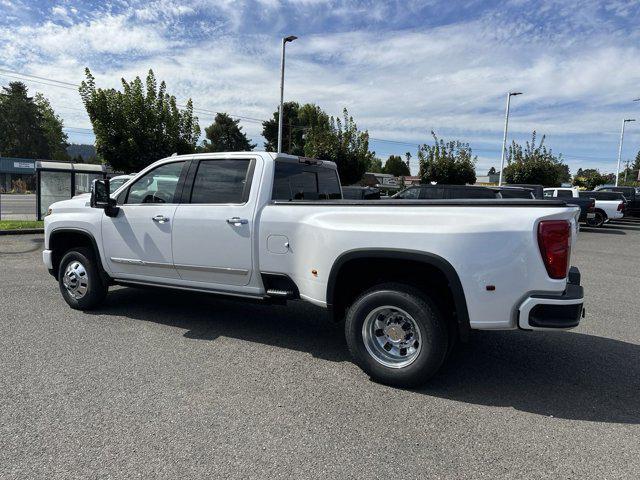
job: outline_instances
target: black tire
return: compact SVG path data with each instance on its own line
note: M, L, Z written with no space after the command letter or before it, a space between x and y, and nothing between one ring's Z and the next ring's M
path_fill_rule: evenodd
M90 310L101 304L106 296L108 291L108 287L101 275L98 266L93 250L86 247L77 247L67 252L63 257L59 266L58 277L60 290L64 299L71 308L79 310ZM69 276L65 277L65 273L71 264L75 264ZM85 285L84 287L75 287L80 284ZM65 286L65 282L69 283L69 287Z
M604 224L606 220L606 215L600 211L596 211L595 213L595 217L592 219L587 219L586 223L587 223L588 226L593 227L602 227Z
M438 309L435 302L427 294L412 286L398 283L388 283L375 286L358 297L348 310L345 320L345 334L348 347L356 363L374 380L384 384L401 387L413 387L423 384L437 372L444 362L449 347L448 332L445 318ZM368 349L377 350L366 340L363 326L369 315L385 306L391 306L402 310L411 316L422 340L420 350L415 354L411 363L405 366L395 367L385 365ZM380 335L378 339L383 338L378 328L375 335Z

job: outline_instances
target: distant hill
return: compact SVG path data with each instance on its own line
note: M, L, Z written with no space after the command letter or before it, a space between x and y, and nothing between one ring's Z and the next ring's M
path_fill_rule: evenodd
M96 151L94 146L89 144L70 144L66 150L69 155L72 159L77 158L77 156L82 157L84 163L88 163L92 159L96 158Z

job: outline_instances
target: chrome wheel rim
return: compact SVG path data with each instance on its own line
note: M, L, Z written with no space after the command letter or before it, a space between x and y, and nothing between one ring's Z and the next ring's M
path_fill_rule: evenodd
M368 352L378 363L391 368L403 368L414 362L420 353L422 346L422 337L419 325L406 311L394 306L380 306L371 311L364 320L362 328L362 335L365 346Z
M89 284L88 274L84 266L78 260L73 260L66 267L63 277L63 285L70 296L77 300L83 298L87 292Z

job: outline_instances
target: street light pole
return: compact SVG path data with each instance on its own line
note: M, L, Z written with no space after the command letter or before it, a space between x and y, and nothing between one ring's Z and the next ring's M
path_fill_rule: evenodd
M280 97L278 127L278 143L277 152L278 154L282 153L282 140L283 118L283 108L284 86L285 58L285 49L286 43L291 42L298 38L295 36L287 36L282 39L281 62L281 72L280 93Z
M615 177L615 186L618 186L619 176L619 172L623 142L624 137L625 125L628 122L632 122L636 120L634 119L624 119L622 123L620 139L617 160L617 165Z
M499 179L499 186L501 186L503 181L503 175L505 156L507 136L508 126L509 113L510 109L510 100L512 96L521 95L523 92L509 92L507 95L507 99L505 115L505 120L503 140L502 146L501 159L501 165Z

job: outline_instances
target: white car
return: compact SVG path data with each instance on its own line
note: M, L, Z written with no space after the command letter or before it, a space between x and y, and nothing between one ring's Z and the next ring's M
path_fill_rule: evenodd
M58 281L62 297L73 309L95 309L105 298L110 284L141 285L196 291L280 304L298 298L329 310L331 319L344 322L347 344L356 363L376 381L403 386L418 385L434 375L457 340L468 338L470 330L559 330L577 327L583 314L583 291L578 270L570 265L571 247L575 240L577 208L562 201L521 199L425 200L343 200L335 163L263 152L235 152L175 156L155 162L109 196L108 180L95 180L90 201L80 198L54 203L45 221L44 263Z
M586 223L592 227L601 227L607 222L612 219L621 219L624 215L624 201L618 198L612 197L611 192L591 191L581 191L576 188L571 188L564 187L560 188L544 188L544 198L593 198L595 201L595 209L593 218L587 218Z
M114 192L130 180L135 177L135 174L129 174L127 175L121 175L115 176L110 179L110 193Z

